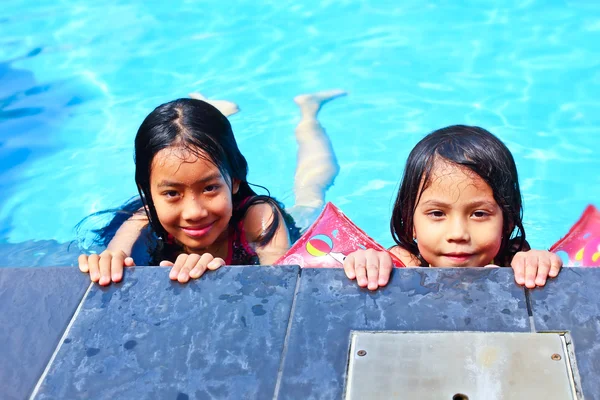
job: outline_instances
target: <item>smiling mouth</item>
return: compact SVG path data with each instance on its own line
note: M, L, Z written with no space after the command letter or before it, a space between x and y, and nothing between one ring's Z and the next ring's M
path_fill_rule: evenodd
M181 227L182 231L188 236L198 238L206 235L212 227L214 223L201 227Z
M456 262L464 262L468 260L472 257L473 257L473 254L467 253L448 253L450 254L445 254L444 257Z

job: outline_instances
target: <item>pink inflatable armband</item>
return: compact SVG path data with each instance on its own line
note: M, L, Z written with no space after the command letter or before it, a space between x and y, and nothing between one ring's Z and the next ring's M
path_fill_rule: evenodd
M275 262L275 264L294 265L299 265L303 268L337 267L342 268L345 257L352 252L361 249L372 249L380 251L387 251L359 228L334 205L328 202L319 216L311 226L288 251L285 255ZM404 267L403 263L396 257L390 253L395 267Z
M550 249L550 251L560 255L565 266L600 267L600 212L592 205L588 205L580 219L572 226L567 235L554 244Z

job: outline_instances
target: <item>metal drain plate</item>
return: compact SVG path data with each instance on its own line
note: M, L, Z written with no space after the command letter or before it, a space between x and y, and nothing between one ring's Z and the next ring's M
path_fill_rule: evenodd
M573 382L562 334L556 333L505 333L471 332L352 332L345 399L372 399L493 400L574 399Z

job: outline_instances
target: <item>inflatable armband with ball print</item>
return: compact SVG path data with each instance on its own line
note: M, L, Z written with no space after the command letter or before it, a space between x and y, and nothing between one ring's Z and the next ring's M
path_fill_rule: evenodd
M571 228L565 237L561 239L552 246L549 250L560 256L565 266L600 267L600 211L592 205L588 205L581 217Z
M387 251L359 228L334 205L328 202L319 216L311 226L288 251L285 255L275 262L275 265L298 265L304 268L342 268L345 257L354 251L361 249L373 249L379 251ZM395 267L404 267L403 263L396 257L390 253Z

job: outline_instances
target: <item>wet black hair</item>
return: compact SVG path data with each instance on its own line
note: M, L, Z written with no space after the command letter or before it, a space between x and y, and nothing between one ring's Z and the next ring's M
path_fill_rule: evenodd
M423 267L429 265L420 255L417 244L413 236L414 220L414 213L424 190L430 185L431 176L437 160L442 160L456 165L465 167L477 174L491 187L494 198L502 210L503 218L503 236L498 254L494 259L495 263L502 266L509 266L512 259L518 251L529 250L522 221L523 210L517 170L513 156L504 143L491 133L480 127L460 125L454 125L437 130L429 134L419 141L408 156L400 187L395 203L390 224L392 236L397 244L419 258Z
M239 190L232 194L233 212L229 227L236 227L251 206L261 203L269 204L273 211L273 220L260 237L258 243L261 247L271 241L280 223L280 212L287 223L292 241L296 239L299 235L291 217L283 210L283 206L269 195L258 195L250 186L247 180L248 166L245 157L241 154L228 119L213 106L201 100L182 98L158 106L145 118L138 130L135 140L135 179L140 196L131 200L122 207L107 227L96 231L100 244L107 245L114 235L116 225L120 225L128 217L142 209L146 212L151 230L156 235L157 243L151 251L151 262L155 263L167 259L173 260L183 250L180 246L167 240L167 232L159 221L150 188L150 178L153 159L159 151L171 147L181 148L197 156L207 159L215 165L230 184L235 180L239 181Z

